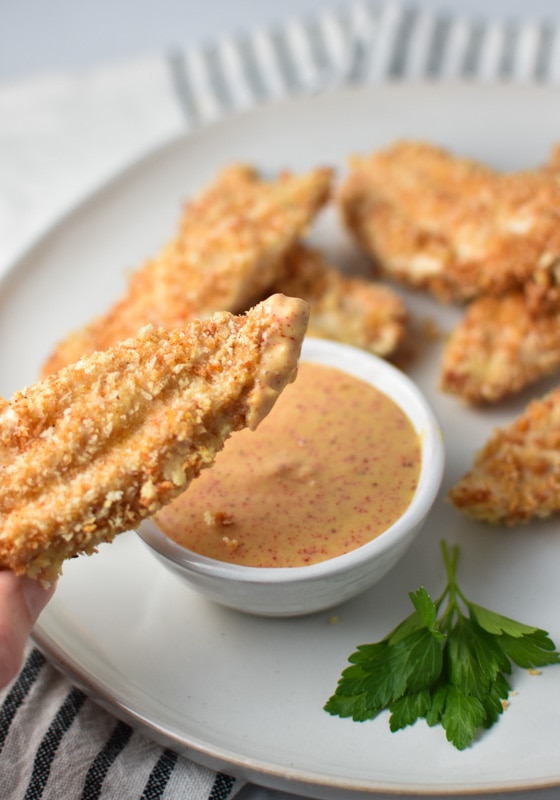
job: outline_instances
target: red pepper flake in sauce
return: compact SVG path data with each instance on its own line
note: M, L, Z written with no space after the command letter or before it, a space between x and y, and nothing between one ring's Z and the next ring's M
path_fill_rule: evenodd
M191 550L219 560L260 567L289 567L315 563L354 549L379 535L401 516L413 497L420 470L421 444L411 422L391 399L366 383L332 367L301 362L297 380L285 389L271 414L264 419L256 431L240 431L230 438L211 470L204 471L179 498L156 514L156 522L171 538ZM223 528L227 519L227 537Z

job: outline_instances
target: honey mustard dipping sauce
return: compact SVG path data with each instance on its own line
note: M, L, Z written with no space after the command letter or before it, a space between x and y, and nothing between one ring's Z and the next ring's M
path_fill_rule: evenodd
M391 399L373 386L336 368L303 361L300 365L296 381L284 390L275 407L255 431L242 430L231 437L212 468L203 472L180 497L155 515L154 520L167 536L190 550L218 560L254 567L295 567L316 563L355 549L381 534L403 514L413 497L420 474L421 446L418 435L408 417Z

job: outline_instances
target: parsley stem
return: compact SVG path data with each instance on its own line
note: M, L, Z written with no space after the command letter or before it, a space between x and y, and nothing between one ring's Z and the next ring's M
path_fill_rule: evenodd
M441 544L442 552L447 575L448 583L446 589L458 615L463 616L457 599L458 597L469 610L471 604L460 588L456 578L458 564L459 560L460 550L459 546L455 545L450 552L446 541L442 539Z
M440 544L447 577L447 584L442 594L435 604L438 612L444 602L447 598L447 606L445 612L441 618L439 628L443 632L447 632L452 629L455 623L455 617L460 617L464 616L459 602L461 599L468 607L468 602L458 586L456 577L460 551L459 547L456 545L450 549L446 541L442 540Z
M440 544L447 576L448 584L449 585L457 586L456 575L459 558L459 547L456 545L452 548L450 553L449 547L446 541L442 540Z

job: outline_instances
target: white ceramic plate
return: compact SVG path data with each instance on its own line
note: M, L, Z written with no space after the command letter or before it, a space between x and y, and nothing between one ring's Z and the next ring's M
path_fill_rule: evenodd
M538 677L521 670L514 675L516 693L501 721L468 750L460 753L445 742L442 731L421 724L391 735L386 716L361 724L328 716L322 709L355 645L379 638L410 611L407 593L422 584L436 594L444 584L439 542L443 537L462 546L460 576L467 594L491 608L547 629L560 645L560 533L557 520L511 531L492 529L465 521L442 499L495 425L504 423L523 408L530 392L494 410L468 410L437 391L439 345L421 347L409 371L434 404L446 438L447 466L441 497L425 528L397 568L372 590L336 610L336 625L328 613L288 621L254 618L227 611L200 598L161 567L134 534L126 534L95 556L69 562L56 594L36 629L36 640L53 661L116 715L145 727L150 734L204 764L216 766L260 784L328 798L360 791L461 794L560 785L560 668L548 668ZM0 394L6 396L35 379L41 362L59 337L105 307L121 291L127 270L139 264L172 234L181 202L204 185L222 165L245 158L267 171L328 163L343 168L348 154L380 147L399 137L426 138L507 169L539 164L560 132L560 106L557 92L527 88L406 85L334 93L263 108L170 144L126 172L70 214L8 273L0 286ZM340 265L357 258L332 213L325 215L312 235ZM448 330L460 313L412 294L407 298L416 322L429 317Z

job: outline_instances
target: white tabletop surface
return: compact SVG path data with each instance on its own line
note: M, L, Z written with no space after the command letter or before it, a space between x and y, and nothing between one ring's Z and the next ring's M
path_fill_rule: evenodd
M284 0L277 2L258 0L162 0L153 3L142 0L98 0L88 4L67 0L0 0L0 90L58 73L78 72L114 62L157 55L191 43L212 40L219 34L239 32L257 24L269 24L296 15L310 14L328 5L335 8L342 3L326 3L321 0ZM560 20L560 6L554 0L420 0L415 5L440 11L482 17L527 18ZM240 800L283 800L289 795L246 785L239 796ZM507 796L515 800L552 800L560 795L559 789L537 792L522 792Z

